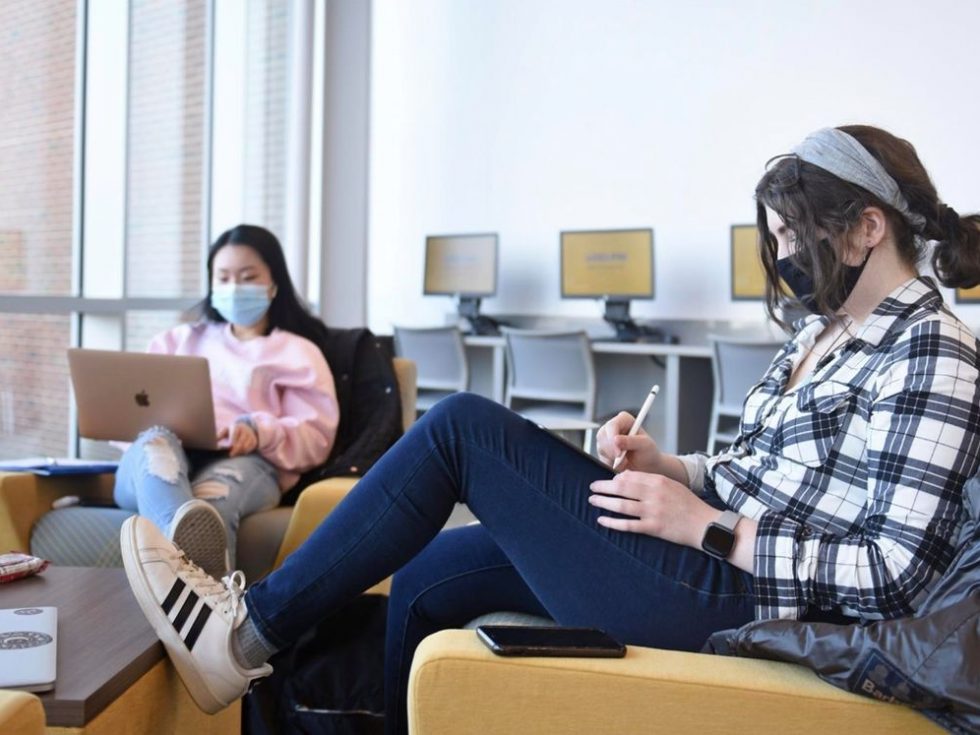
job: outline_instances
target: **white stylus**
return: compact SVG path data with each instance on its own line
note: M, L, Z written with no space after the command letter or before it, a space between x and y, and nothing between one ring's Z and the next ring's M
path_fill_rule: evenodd
M636 435L642 426L659 392L659 385L655 384L651 388L636 417L627 435L631 437ZM626 452L615 458L612 467L613 471L616 469L625 456Z

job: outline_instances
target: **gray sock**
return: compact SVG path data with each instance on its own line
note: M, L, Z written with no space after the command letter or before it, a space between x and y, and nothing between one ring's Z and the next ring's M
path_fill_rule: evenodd
M262 635L254 624L248 615L234 632L232 638L232 651L238 663L247 669L254 669L265 663L277 650Z

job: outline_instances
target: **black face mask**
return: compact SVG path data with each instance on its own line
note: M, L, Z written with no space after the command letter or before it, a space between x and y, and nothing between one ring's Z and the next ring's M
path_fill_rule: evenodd
M812 278L793 263L791 257L786 257L777 260L776 265L779 275L803 306L813 313L819 313L813 297L814 287ZM867 263L871 253L869 248L867 255L861 265L857 266L845 265L844 270L844 289L839 303L828 304L835 313L851 294Z

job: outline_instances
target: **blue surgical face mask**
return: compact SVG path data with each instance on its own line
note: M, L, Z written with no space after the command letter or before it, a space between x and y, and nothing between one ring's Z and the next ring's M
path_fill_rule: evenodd
M227 321L232 324L245 327L250 327L259 322L268 310L271 302L268 285L254 284L241 284L227 283L213 285L210 302L212 307Z

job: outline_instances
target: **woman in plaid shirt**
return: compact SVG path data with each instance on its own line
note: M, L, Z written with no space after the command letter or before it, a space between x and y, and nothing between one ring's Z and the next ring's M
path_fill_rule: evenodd
M601 431L600 445L607 453L628 448L631 467L654 475L595 484L603 493L649 500L676 482L743 515L728 561L752 576L756 618L841 616L842 621L892 618L913 613L917 601L950 564L964 517L961 486L977 470L980 457L980 396L978 392L977 339L946 307L932 280L918 275L916 266L932 239L932 266L946 286L973 286L980 278L980 216L962 218L942 202L910 143L867 125L817 131L791 154L774 158L756 190L769 314L777 318L780 277L814 314L796 324L796 336L782 349L745 401L738 439L716 457L664 455L649 438L630 439L622 435L630 419L620 415ZM697 535L698 531L678 518L709 517L704 505L676 491L666 491L686 500L637 520L599 519L608 527L670 537L669 525ZM621 499L596 498L596 505L612 510L627 510ZM690 544L695 538L680 536L673 540Z
M353 596L397 570L390 597L386 660L387 731L403 733L405 688L413 651L422 638L440 628L457 627L485 612L510 610L550 616L563 625L599 626L627 643L697 651L711 632L769 616L869 620L907 615L949 565L964 518L961 485L977 469L980 447L977 340L946 308L932 281L916 273L927 240L936 241L931 260L943 283L962 287L980 282L980 216L960 217L940 199L910 144L874 127L820 130L770 166L756 191L771 314L781 301L780 276L812 312L746 399L740 435L731 447L716 457L666 455L646 434L627 436L634 418L623 412L599 430L600 464L500 406L471 394L453 395L432 408L365 476L350 495L279 569L243 593L240 579L211 580L185 560L144 518L128 520L122 531L123 556L133 590L200 706L213 712L242 694L251 681L271 672L266 660ZM466 502L482 524L439 533L456 502Z

